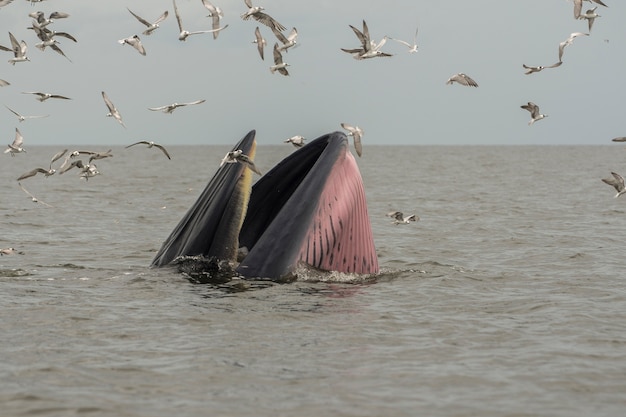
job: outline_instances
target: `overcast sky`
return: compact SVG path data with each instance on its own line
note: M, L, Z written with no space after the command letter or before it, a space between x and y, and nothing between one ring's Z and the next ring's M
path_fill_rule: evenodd
M214 0L224 11L223 23L229 25L215 41L211 35L195 35L181 43L171 0L47 0L32 6L28 0L17 0L0 10L0 45L11 46L7 31L26 41L31 62L8 64L12 53L0 51L0 78L12 84L0 89L0 102L26 115L51 115L20 123L4 106L0 107L0 132L8 144L19 126L25 145L52 144L125 145L144 138L165 144L233 144L251 129L256 129L258 144L278 144L297 133L311 139L340 128L341 121L358 125L365 131L364 144L606 144L615 136L626 136L624 107L626 58L626 1L606 0L609 8L601 7L590 37L579 37L566 50L560 67L525 76L522 65L550 65L558 61L558 44L574 32L587 32L587 22L573 19L573 2L565 0L390 0L385 2L364 0L252 0L286 27L299 29L298 46L283 55L291 76L269 73L275 37L268 28L253 20L244 21L239 17L247 8L242 0ZM382 50L395 56L358 61L339 49L360 46L349 25L359 28L364 18L376 42L386 35L411 42L417 26L419 53L409 55L407 47L389 40ZM65 11L72 16L56 21L49 28L73 34L79 43L58 37L61 47L72 63L51 50L41 51L33 46L39 41L30 27L30 11ZM187 30L210 29L210 19L200 0L177 0ZM167 9L171 14L150 37L140 34L145 29L126 8L151 21ZM149 111L147 107L206 99L204 104L177 109L172 115ZM530 114L519 106L529 101L536 102L549 117L528 127ZM127 130L109 117L100 93L104 90L122 114ZM462 71L478 81L478 88L444 84L449 76ZM139 33L148 55L144 56L116 40ZM52 100L41 103L24 91L43 91L72 97L72 101ZM263 62L252 42L257 25L268 42Z

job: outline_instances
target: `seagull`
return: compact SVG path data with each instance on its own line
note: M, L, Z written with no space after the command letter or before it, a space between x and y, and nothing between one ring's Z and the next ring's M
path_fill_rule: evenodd
M195 105L203 103L207 100L203 99L200 99L202 100L197 100L192 102L182 103L173 103L168 105L157 107L149 107L148 109L152 111L161 111L165 113L171 114L176 108L191 105Z
M23 141L23 137L19 130L16 127L16 131L15 138L12 143L8 145L8 148L4 150L4 153L10 153L12 157L17 153L26 152L24 148L22 147Z
M191 32L183 29L182 22L180 15L177 8L175 0L173 0L174 10L178 25L180 31L178 39L181 41L185 41L189 36L197 34L209 33L213 33L218 32L228 27L228 25L215 29L211 30L199 31L195 31Z
M360 158L362 155L362 148L361 139L365 132L358 126L352 126L346 123L341 123L342 128L346 129L348 132L347 136L352 136L356 153Z
M9 85L11 84L7 81L2 79L0 79L0 87L4 87Z
M596 3L605 7L609 7L600 0L574 0L574 15L575 19L580 19L582 9L583 1L587 1L591 3L592 1Z
M540 111L538 106L531 102L529 102L525 105L520 106L521 108L526 110L530 112L531 114L531 119L528 123L528 125L532 125L534 122L542 119L549 116L546 114L540 114L539 111Z
M626 142L626 137L617 137L612 139L613 142Z
M148 141L144 140L132 144L125 147L125 148L129 148L136 145L140 144L144 144L148 146L148 148L156 147L157 148L161 150L167 158L171 160L171 158L167 150L163 146L152 141Z
M69 61L72 62L65 54L58 45L59 43L57 40L52 37L49 38L39 43L35 44L35 48L36 47L42 51L44 51L46 47L50 47L50 48L64 57Z
M296 39L298 35L297 29L294 27L287 36L283 35L281 32L276 29L272 28L273 32L277 38L282 44L278 49L281 51L286 51L290 48L296 46Z
M341 50L352 55L354 59L360 60L365 59L379 57L389 57L393 55L380 51L380 49L387 41L388 37L386 36L378 43L371 40L368 27L364 19L362 23L363 27L363 31L358 30L353 25L349 25L361 43L362 44L361 48L357 48L351 49L341 48Z
M295 135L285 140L284 143L290 143L297 148L302 148L305 144L305 140L306 140L303 136L299 135Z
M247 155L243 154L243 150L236 150L227 153L220 163L220 167L227 163L238 163L238 162L243 164L259 175L262 175L261 171L256 167L254 163Z
M409 48L408 52L411 53L416 53L418 50L418 46L416 41L418 33L418 29L417 27L415 33L414 37L413 44L409 44L408 42L401 40L393 38L388 38L402 44L408 47Z
M159 28L159 23L165 20L168 16L168 12L167 10L152 23L144 19L133 12L128 8L127 9L140 23L144 24L147 28L142 34L147 35L151 35L155 30Z
M583 14L582 14L577 18L580 19L586 19L588 22L588 27L590 33L596 17L602 17L595 12L597 8L597 6L593 8L588 10Z
M0 249L0 256L5 255L11 255L18 254L22 255L25 253L21 251L17 251L15 248L11 247L8 247L10 248L4 248ZM0 8L2 5L3 4L0 4ZM11 1L13 0L8 0Z
M559 67L562 63L562 61L558 60L560 61L556 63L549 66L528 66L524 64L523 63L523 68L525 68L526 69L525 74L528 75L537 72L539 72L544 69L549 68L554 68Z
M213 36L214 39L217 39L218 35L219 35L220 19L223 18L223 12L220 8L215 6L207 0L202 0L202 3L209 12L208 17L212 17L212 29L214 29Z
M564 48L568 46L573 43L574 39L579 36L589 36L589 33L577 32L573 32L575 33L571 33L569 37L564 41L559 44L559 62L562 61L562 57L564 52Z
M396 225L401 224L408 224L412 221L414 222L419 220L419 217L414 214L405 217L402 212L396 211L395 211L388 213L386 216L393 218L394 220L392 223Z
M265 46L267 42L266 41L262 36L259 27L257 26L255 30L255 40L251 42L255 44L256 42L258 51L262 59L263 61L264 59L264 46Z
M23 174L16 179L19 181L34 176L38 173L43 173L46 178L56 173L56 170L52 168L52 164L57 160L61 158L67 151L67 148L61 151L56 153L51 159L50 164L48 169L41 168L39 167L27 172Z
M251 17L262 24L274 29L281 31L284 31L286 28L269 15L263 12L264 7L260 6L252 6L251 0L244 0L245 5L248 7L248 11L242 14L241 17L243 20L247 20Z
M53 206L43 201L38 199L31 193L22 186L20 182L18 182L19 187L28 195L30 196L32 201L36 203L42 204L48 207L53 207Z
M55 19L67 18L70 16L68 13L60 12L52 12L46 20L45 15L41 10L36 12L31 12L28 16L33 18L41 28L42 27L46 26L54 22Z
M47 170L43 168L38 167L21 175L21 176L17 178L18 181L35 176L38 173L43 173L46 178L51 175L52 175L57 171L53 170Z
M11 49L0 45L0 50L3 50L13 52L14 57L7 61L13 65L18 62L31 61L26 55L27 49L27 45L25 41L18 42L14 35L9 31L9 36L11 44Z
M60 99L71 100L70 98L63 96L55 94L46 93L38 92L22 92L22 94L31 94L36 95L38 96L37 100L41 102L45 101L51 98Z
M624 183L624 179L621 175L614 172L611 172L613 178L603 178L602 181L609 185L613 186L616 190L617 192L615 196L614 197L616 198L622 195L622 194L626 193L626 188Z
M102 96L107 107L109 111L106 115L108 117L112 117L116 119L122 126L126 128L126 127L123 122L122 119L121 115L104 91L102 91Z
M95 164L88 164L90 165L85 165L82 169L82 173L80 174L80 178L85 179L87 182L89 178L90 178L100 174Z
M141 55L145 56L146 52L144 47L138 35L133 35L133 36L123 39L118 40L118 43L122 45L127 44L131 46L138 51Z
M64 37L76 43L77 41L75 37L68 33L64 32L60 32L51 30L44 26L39 25L36 21L33 21L31 26L26 29L34 30L38 38L42 41L50 41L53 37L58 36Z
M90 156L89 159L90 164L93 160L105 159L103 158L113 157L112 152L111 154L111 149L108 150L103 152L85 151L75 151L70 154L70 157L74 157L79 155L80 154L85 154Z
M452 76L447 80L446 84L452 84L456 82L462 85L467 86L474 87L478 87L478 84L470 77L463 73L459 73Z
M37 118L44 118L50 116L48 115L38 115L26 116L22 115L14 110L5 105L6 108L18 117L19 122L22 122L26 120L26 119Z
M270 66L270 72L273 73L277 71L285 76L289 76L289 73L286 67L290 64L283 62L282 55L279 49L278 43L275 43L273 51L274 65Z

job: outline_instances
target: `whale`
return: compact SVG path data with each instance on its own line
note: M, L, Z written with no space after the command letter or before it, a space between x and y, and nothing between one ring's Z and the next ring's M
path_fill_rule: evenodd
M245 163L226 163L219 167L197 199L163 243L151 263L152 268L175 265L199 282L227 281L234 277L263 280L286 281L297 279L297 270L302 266L322 271L334 271L349 274L378 274L379 266L368 211L363 181L356 161L350 150L348 138L343 132L333 132L321 136L290 154L263 175L253 185L254 173ZM256 130L251 130L231 150L240 151L253 161L256 151Z

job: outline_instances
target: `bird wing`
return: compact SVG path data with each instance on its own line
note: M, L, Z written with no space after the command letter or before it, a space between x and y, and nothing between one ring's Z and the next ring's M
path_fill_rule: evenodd
M164 153L167 158L171 160L171 158L168 152L167 151L164 146L157 144L152 145L158 148Z
M6 105L4 106L8 108L6 109L8 109L14 114L19 117L23 117L21 115L12 109L7 106Z
M199 99L201 100L191 101L193 102L181 103L177 105L179 106L195 105L203 103L207 100L203 99Z
M168 105L164 105L166 106L154 107L149 107L148 109L152 111L160 111L164 110L170 106Z
M617 184L616 189L617 187L618 191L621 191L625 189L624 179L620 174L613 172L611 172L611 173L615 179L615 181Z
M105 103L107 107L111 113L115 112L115 107L112 102L104 91L101 92L101 93Z
M15 37L10 31L9 33L10 40L12 47L12 51L15 53L17 53L21 48L20 44Z
M259 27L257 26L255 30L255 37L258 51L262 59L263 61L264 59L264 45L265 41L261 35Z
M36 168L23 174L19 177L18 176L17 180L20 181L24 179L29 178L36 175L38 173L44 173L45 175L49 171L42 168Z
M54 94L52 94L51 96L50 94L50 98L62 99L71 100L71 98L65 96ZM44 94L40 93L33 93L42 96L44 96Z
M127 9L137 20L143 24L148 27L151 26L151 23L139 16L133 12L128 8Z
M273 55L275 64L278 65L283 63L282 56L278 48L278 43L275 43L273 51Z
M16 133L15 138L12 144L12 147L19 148L23 143L23 137L20 131L16 127Z
M65 155L65 154L68 150L69 149L65 149L63 150L58 152L51 158L50 165L50 170L51 168L53 163Z
M575 19L579 19L581 14L583 0L574 0L574 15Z
M549 66L544 67L546 68L555 68L560 66L561 64L562 66L562 61L558 60L560 61L556 63Z
M149 142L147 141L140 141L136 142L132 144L125 147L125 148L129 148L136 145L140 144L144 144L149 145Z
M182 21L179 13L177 7L175 0L173 0L173 3L174 11L179 29L182 33L183 30Z

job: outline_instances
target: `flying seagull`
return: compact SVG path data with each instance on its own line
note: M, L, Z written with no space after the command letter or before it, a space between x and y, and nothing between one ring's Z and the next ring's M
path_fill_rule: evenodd
M613 178L603 178L602 181L609 185L614 187L615 188L617 192L615 196L614 197L616 198L622 195L622 194L626 193L626 187L625 189L624 179L621 175L614 172L611 172Z
M362 148L361 139L365 132L358 126L352 126L346 123L341 123L342 128L348 131L348 136L352 136L355 149L356 153L360 158L362 155Z
M401 224L409 224L411 221L414 222L419 220L419 217L414 214L408 216L404 216L402 212L396 211L395 211L388 213L386 216L393 218L394 220L392 223L396 225Z
M597 6L593 8L588 10L583 14L582 14L577 18L580 19L586 19L588 23L588 29L590 33L594 22L597 17L602 17L595 12L597 8Z
M146 52L144 47L138 35L133 35L133 36L118 40L118 43L122 45L127 44L131 46L138 51L141 55L145 56Z
M175 0L173 0L174 10L179 29L180 33L178 39L181 41L185 41L189 36L197 34L212 33L218 32L228 27L228 25L215 29L210 30L196 31L188 31L183 29L182 20L178 11Z
M48 207L53 207L53 206L43 201L38 199L31 193L22 186L20 182L18 182L19 187L29 196L30 196L31 200L36 203L42 204Z
M10 153L12 157L17 153L26 152L24 148L22 147L23 141L23 137L20 131L16 127L16 132L15 137L12 143L8 145L8 148L4 150L4 153Z
M50 164L48 169L41 168L39 167L25 173L16 179L19 181L35 176L38 173L43 173L46 178L56 173L56 170L52 168L52 164L57 160L61 158L67 151L67 149L65 149L56 153L51 159Z
M125 129L126 127L124 123L123 123L121 115L107 95L103 90L101 93L105 103L109 111L106 115L108 117L112 117L118 121Z
M220 163L220 167L227 163L241 163L243 164L259 175L262 175L261 171L256 167L254 163L247 155L243 154L243 150L236 150L227 153Z
M191 105L195 105L203 103L207 100L203 99L200 99L202 100L197 100L192 102L182 103L173 103L168 105L157 107L149 107L148 109L152 111L161 111L165 113L171 114L176 108Z
M478 87L478 85L472 78L467 75L463 73L457 73L449 78L446 83L451 85L455 82L459 83L461 85L473 87Z
M26 55L27 49L27 45L25 41L18 42L14 35L9 31L9 36L11 44L11 48L0 45L0 50L9 51L14 53L14 57L7 61L13 65L18 62L31 61Z
M19 113L5 105L5 107L15 115L16 115L20 123L21 122L22 122L26 120L26 119L37 118L44 118L50 116L48 115L39 115L25 116Z
M605 7L609 7L600 0L574 0L574 15L575 19L579 19L580 18L583 4L583 1L588 1L589 3L594 2Z
M255 44L256 42L258 51L262 59L263 61L264 59L264 47L267 43L265 39L263 38L259 28L258 25L255 30L255 40L251 42Z
M209 12L208 17L212 17L212 29L216 31L213 34L213 38L216 40L219 34L220 23L220 19L223 18L223 11L218 7L213 5L210 1L206 0L202 0L202 3Z
M350 25L349 26L353 31L361 43L361 47L351 49L341 48L341 50L352 55L354 59L360 60L365 59L379 57L389 57L393 55L381 51L380 49L387 41L388 37L386 36L378 43L371 40L368 27L364 19L362 22L363 30L361 31Z
M306 140L303 136L299 135L295 135L285 140L284 143L290 143L297 148L302 148L305 144L305 140Z
M168 16L168 12L167 10L152 23L139 16L133 12L128 8L127 8L130 13L141 23L145 25L147 29L141 33L147 35L151 35L155 30L159 28L159 23L165 20Z
M531 102L529 102L525 105L520 106L521 108L526 110L530 112L531 114L531 119L528 123L528 125L532 125L534 122L542 119L548 116L547 114L540 114L540 112L539 107L535 104Z
M556 63L549 66L528 66L524 64L522 64L524 69L526 69L525 74L528 75L537 72L539 72L544 69L549 68L554 68L559 67L562 63L562 61L558 60L560 61Z
M409 48L408 52L411 53L416 53L418 50L418 46L416 41L417 39L418 32L418 28L417 27L414 35L413 44L411 44L405 41L393 38L388 38L392 40L407 46Z
M276 71L285 76L289 76L289 73L286 67L290 65L284 62L281 53L279 49L278 43L275 43L273 51L274 65L270 66L270 72L273 73Z
M70 98L61 95L48 93L38 92L22 92L22 94L32 94L38 96L36 99L41 102L45 101L51 98L68 100L72 100Z
M240 16L244 20L249 20L251 17L260 23L273 29L284 31L286 28L273 18L269 15L263 12L264 7L260 6L252 6L251 0L244 0L245 5L248 7L248 11L247 11Z
M569 37L564 41L559 44L559 61L562 61L562 57L564 52L564 48L568 46L573 43L574 39L579 36L589 36L589 33L575 32L571 33Z
M296 46L297 42L296 40L298 35L297 29L294 27L286 37L283 33L273 28L271 29L277 38L282 44L278 49L281 51L286 51L290 48Z
M143 141L139 141L130 145L129 145L124 148L129 148L136 145L140 144L144 144L148 146L148 148L156 147L157 148L161 150L167 158L171 160L171 158L167 150L163 146L152 141L148 141L144 140Z

